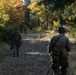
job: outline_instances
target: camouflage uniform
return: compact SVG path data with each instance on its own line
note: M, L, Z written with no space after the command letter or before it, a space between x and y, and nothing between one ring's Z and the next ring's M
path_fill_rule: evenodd
M16 53L17 57L19 56L19 48L21 45L22 41L20 33L17 31L16 31L12 33L11 36L11 48L12 50L15 44L16 48L16 51L13 50L13 57L14 57ZM17 40L16 36L20 37L19 38L17 41L16 38Z
M61 75L65 75L66 75L67 70L66 70L68 67L68 53L71 49L71 45L69 39L69 38L62 34L58 34L58 35L53 36L50 41L49 44L49 53L53 52L52 53L52 60L53 58L52 64L52 68L56 74L54 75L60 75L60 71L61 73ZM61 37L56 43L54 46L54 44L57 38L58 38ZM61 65L61 69L60 67ZM65 74L64 74L64 73L65 73Z

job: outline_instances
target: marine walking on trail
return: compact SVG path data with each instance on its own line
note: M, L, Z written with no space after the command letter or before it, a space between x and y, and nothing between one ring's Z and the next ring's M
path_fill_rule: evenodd
M22 41L21 35L20 34L16 28L14 32L12 32L10 39L11 37L11 49L13 52L13 57L17 56L18 58L19 56L19 49L21 45Z
M50 41L49 44L49 52L52 56L52 68L54 72L55 75L67 75L67 69L69 65L68 60L68 54L71 50L71 44L69 38L66 36L65 35L66 31L67 33L67 29L61 26L60 27L59 26L57 30L59 34L53 36Z

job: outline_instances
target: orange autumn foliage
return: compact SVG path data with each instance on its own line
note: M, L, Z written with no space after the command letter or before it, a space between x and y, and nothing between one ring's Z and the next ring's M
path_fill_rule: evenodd
M4 9L9 16L9 20L7 21L6 26L11 26L9 25L16 26L14 25L18 26L22 23L24 10L22 6L22 0L2 0L2 1L4 8Z

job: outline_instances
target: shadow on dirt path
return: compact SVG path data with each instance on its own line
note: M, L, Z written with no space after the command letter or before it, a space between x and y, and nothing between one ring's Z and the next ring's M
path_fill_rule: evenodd
M30 38L33 37L29 34L22 34L23 42L21 47L20 48L20 56L18 58L16 57L13 58L12 55L12 51L10 51L10 56L8 56L4 59L3 60L0 64L0 75L46 75L50 67L50 69L51 69L48 75L52 75L52 70L50 66L49 68L50 62L50 57L47 52L48 39L47 41L41 38L41 39L36 38L38 37L34 38ZM35 37L34 34L33 36Z

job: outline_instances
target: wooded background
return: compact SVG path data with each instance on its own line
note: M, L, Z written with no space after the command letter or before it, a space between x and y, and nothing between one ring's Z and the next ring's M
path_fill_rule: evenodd
M23 21L31 31L32 28L38 28L37 31L40 32L44 30L51 30L55 31L57 27L61 25L66 27L70 30L69 31L71 30L72 36L75 37L76 37L76 1L74 0L0 0L0 37L3 37L1 38L0 39L1 41L5 35L6 38L7 36L6 40L7 38L10 39L8 38L10 31L11 33L13 29L16 28L20 28L20 26L22 25Z

